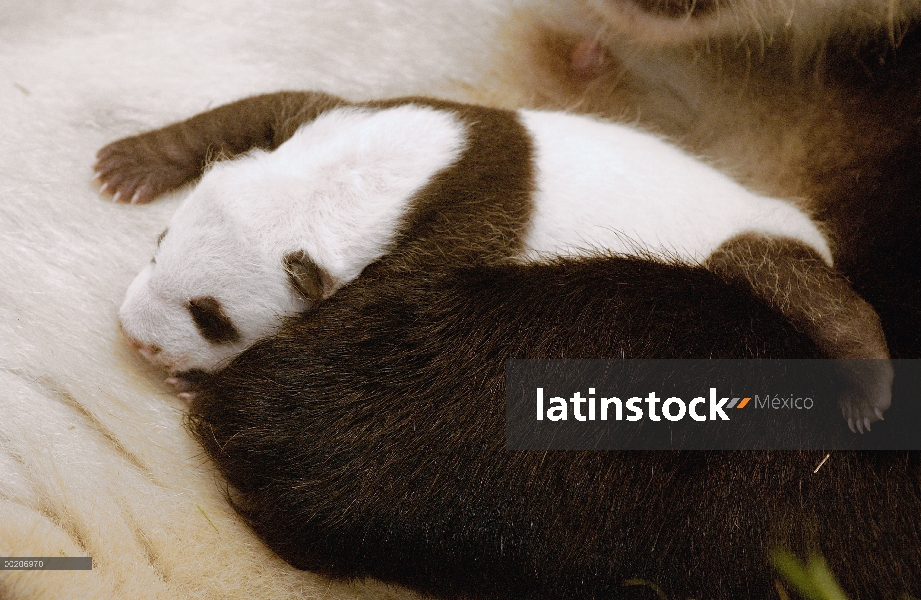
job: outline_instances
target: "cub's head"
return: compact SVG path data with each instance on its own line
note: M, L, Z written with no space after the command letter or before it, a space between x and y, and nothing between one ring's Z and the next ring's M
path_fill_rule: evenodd
M176 373L191 371L212 371L259 339L275 332L285 317L301 312L333 292L332 278L305 251L286 247L280 227L268 222L270 214L261 219L259 207L273 191L258 177L238 176L228 166L216 165L180 207L158 240L158 247L152 260L136 277L129 287L119 313L122 328L127 338L145 358Z

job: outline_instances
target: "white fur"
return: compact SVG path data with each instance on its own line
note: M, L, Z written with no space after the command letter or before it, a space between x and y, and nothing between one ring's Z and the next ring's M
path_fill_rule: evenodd
M465 147L466 129L453 112L411 105L381 110L338 108L302 127L273 153L259 151L213 167L175 214L153 264L147 266L131 285L119 314L125 333L147 345L156 345L163 351L151 358L175 371L213 370L259 338L275 332L282 318L304 309L282 265L286 253L303 251L341 287L386 252L410 206L409 200L433 175L452 164ZM792 204L752 193L725 175L653 135L622 125L564 113L519 111L534 145L536 182L533 215L518 259L531 262L555 257L604 253L653 256L697 265L728 240L747 231L795 239L811 246L831 265L831 252L816 225ZM188 299L201 296L216 297L242 336L236 343L211 343L198 332L188 310Z
M259 339L274 332L282 317L302 311L306 307L289 282L282 265L286 253L304 251L340 285L356 278L363 268L385 253L414 194L437 172L452 164L462 149L464 129L452 113L409 105L383 111L342 108L328 112L300 129L273 153L258 151L240 159L214 165L174 215L154 259L131 284L119 314L126 334L163 350L155 359L174 370L211 369ZM201 296L217 298L241 335L236 343L212 344L200 336L187 308L188 299Z
M791 203L755 194L725 175L655 136L631 127L558 112L519 111L535 142L537 183L535 213L526 240L526 258L583 255L602 250L623 254L646 254L674 258L690 264L703 262L723 242L746 231L796 239L813 248L831 265L832 259L828 244L814 223Z

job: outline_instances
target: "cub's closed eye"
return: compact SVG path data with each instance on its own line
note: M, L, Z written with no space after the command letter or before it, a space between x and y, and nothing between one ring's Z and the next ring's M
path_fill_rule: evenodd
M165 229L158 237L156 243L158 249L160 246L162 241L166 235L169 229ZM151 264L156 264L156 257L154 256L151 260Z
M218 344L237 342L241 336L233 323L224 311L220 301L211 296L192 298L188 304L188 309L201 335L210 342Z

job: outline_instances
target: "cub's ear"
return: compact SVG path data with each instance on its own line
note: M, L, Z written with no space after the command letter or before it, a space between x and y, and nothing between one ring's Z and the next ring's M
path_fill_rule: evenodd
M306 300L314 302L327 298L334 292L335 283L332 277L312 260L305 251L297 251L285 255L283 262L290 281Z

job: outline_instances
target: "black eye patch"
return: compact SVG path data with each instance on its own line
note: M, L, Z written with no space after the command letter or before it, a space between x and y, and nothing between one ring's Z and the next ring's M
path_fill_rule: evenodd
M208 296L191 299L188 304L188 309L198 329L204 338L213 343L219 344L236 342L240 339L240 335L233 323L223 310L221 303L216 298Z

